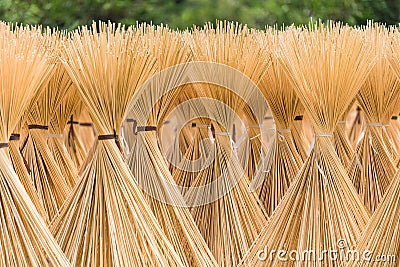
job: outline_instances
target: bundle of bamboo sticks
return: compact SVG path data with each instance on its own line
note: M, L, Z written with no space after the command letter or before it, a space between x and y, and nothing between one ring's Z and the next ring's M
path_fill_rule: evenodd
M237 23L219 21L180 32L162 25L140 24L133 26L100 22L68 32L32 26L19 26L0 21L0 266L400 266L400 174L398 168L400 164L400 29L370 22L365 26L350 26L337 22L311 22L308 26L256 29ZM340 248L346 253L370 251L372 257L387 256L386 261L369 262L353 259L331 258L323 252ZM317 259L302 260L268 254L268 251L312 251Z

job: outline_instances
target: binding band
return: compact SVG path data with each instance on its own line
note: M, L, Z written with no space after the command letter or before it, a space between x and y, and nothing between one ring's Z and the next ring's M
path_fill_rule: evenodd
M398 118L399 117L395 115L391 117L391 120L397 120Z
M0 149L4 148L8 148L9 146L9 144L7 143L0 143Z
M89 122L79 122L79 126L86 127L92 127L93 125L93 123Z
M73 118L73 114L72 116L71 114L70 119L67 123L69 125L77 124L78 126L79 122L78 121L74 121Z
M131 119L131 122L133 122L133 131L136 136L139 132L153 131L156 131L157 130L156 126L137 126L137 121L135 119Z
M9 139L9 141L16 141L20 140L20 134L18 134L12 133Z
M156 131L156 129L157 131L156 126L139 126L135 129L137 130L136 133L140 132L151 131Z
M273 120L273 117L271 116L266 116L265 115L264 120Z
M119 137L115 134L109 134L105 135L99 135L98 138L99 141L106 140L115 140Z
M310 154L313 149L315 145L316 138L319 137L333 137L333 133L315 133L313 138L312 143L311 143L307 153L309 156Z
M67 124L79 124L79 121L74 121L74 117L72 115L69 120L68 122L67 120Z
M49 128L49 127L45 125L31 124L29 124L28 127L28 129L33 129L48 130Z
M107 140L115 140L115 142L117 146L121 153L123 153L123 151L118 135L117 136L116 131L114 128L114 133L112 134L100 135L97 137L98 141Z
M297 115L296 117L295 115L294 121L299 121L303 120L303 115Z

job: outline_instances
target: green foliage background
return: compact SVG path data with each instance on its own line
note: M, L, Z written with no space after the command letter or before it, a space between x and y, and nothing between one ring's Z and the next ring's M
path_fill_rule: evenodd
M400 0L172 0L168 1L156 0L114 0L110 1L102 0L55 0L51 1L37 0L0 0L0 20L32 24L40 24L67 29L73 29L81 25L89 24L94 20L108 20L130 24L134 24L138 21L152 22L156 24L167 24L174 28L184 29L193 25L202 25L208 21L213 21L217 19L238 21L252 27L262 28L266 25L299 24L307 23L310 17L317 19L330 19L343 21L352 25L357 24L365 24L367 19L371 19L389 24L398 24L400 20Z

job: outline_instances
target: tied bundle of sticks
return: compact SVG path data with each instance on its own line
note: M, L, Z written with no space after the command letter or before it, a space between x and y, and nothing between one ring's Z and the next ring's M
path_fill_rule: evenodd
M219 265L224 266L236 266L266 223L266 215L258 202L257 198L248 191L249 178L241 167L239 160L233 152L231 136L235 115L241 113L246 104L258 110L251 115L257 116L258 124L262 121L262 116L266 113L267 105L262 95L253 83L257 83L270 62L264 58L261 49L251 36L247 28L237 24L220 22L215 29L210 23L202 29L195 28L191 34L186 33L184 37L191 46L195 62L209 62L205 64L196 64L194 69L189 72L193 80L208 82L195 84L198 96L211 99L203 103L210 115L218 124L213 125L215 129L214 151L213 160L207 168L199 173L185 195L185 199L192 204L191 212L205 240L216 258ZM252 153L260 154L259 150ZM197 186L203 190L196 190Z
M276 129L271 129L274 133L271 142L263 147L263 156L262 163L250 185L250 190L255 191L268 214L271 215L297 174L303 162L301 157L296 148L292 132L295 115L297 111L297 107L300 103L295 93L291 83L274 53L278 39L277 34L271 30L266 33L261 33L260 41L265 48L266 53L271 53L271 65L264 75L262 80L258 86L266 99L273 115Z
M58 213L61 206L71 191L73 183L77 178L77 172L68 172L68 176L64 176L58 164L55 160L47 144L48 131L52 116L56 113L57 109L69 86L70 80L61 62L57 62L53 72L49 81L42 85L43 89L38 98L33 101L29 107L27 115L28 130L29 134L22 150L22 153L28 164L30 175L39 197L43 203L47 218L52 221ZM54 42L59 42L57 34L47 38L57 38ZM70 166L61 166L70 170ZM57 43L53 45L57 48Z
M391 33L382 25L369 24L365 30L367 40L373 48L376 63L357 95L357 101L364 112L366 121L366 127L358 144L350 165L348 171L349 176L357 190L364 204L371 214L375 211L392 179L397 170L392 156L390 152L391 148L385 125L389 123L392 115L399 103L400 95L400 83L390 67L385 57L386 51L390 46L391 40Z
M371 251L371 259L377 259L378 256L387 255L387 261L384 263L377 261L369 262L352 260L347 266L351 267L356 266L360 267L369 266L375 267L386 266L398 266L400 257L400 222L398 219L400 215L400 173L399 170L393 178L393 182L389 185L384 196L381 201L361 237L358 241L356 249L358 251ZM391 39L390 46L386 52L388 61L397 78L400 79L400 33L398 29L390 29L390 32L394 34Z
M127 166L120 150L118 134L121 128L127 107L136 89L142 85L155 71L155 60L143 46L140 29L130 27L126 29L120 25L99 22L99 24L93 23L91 28L83 27L79 30L73 32L69 38L62 61L78 90L82 100L88 111L99 136L92 150L92 155L86 164L80 179L51 226L51 231L74 266L183 266L182 262L160 227L150 208L146 199Z
M243 266L261 266L266 263L259 260L257 255L260 248L289 251L313 251L320 256L322 252L337 247L338 241L344 239L350 247L355 245L356 241L369 220L369 215L351 182L335 151L332 138L333 132L339 119L357 93L373 65L373 55L370 49L365 43L362 31L356 30L344 25L328 22L327 25L319 23L308 28L287 28L285 32L281 32L282 38L279 44L279 60L294 85L294 89L310 117L315 131L314 142L309 156L271 217L269 222L258 237L243 261ZM344 263L340 259L333 261L323 257L315 266L337 266ZM283 263L275 256L269 263L270 266L293 266L291 261Z
M18 125L30 102L37 94L41 85L45 84L52 71L54 59L50 56L51 52L44 48L41 28L16 26L0 22L0 78L2 82L0 86L1 99L0 104L0 201L0 227L1 231L0 244L0 266L70 266L70 264L48 229L43 219L34 206L13 168L8 153L8 142L11 135Z
M166 111L175 101L183 87L178 87L182 80L186 78L185 73L186 67L190 57L188 46L182 40L179 34L165 27L143 26L145 44L157 59L158 73L149 80L135 95L128 112L128 117L136 119L137 123L135 140L128 161L128 165L137 181L146 194L147 200L162 229L185 265L189 266L213 266L217 264L194 221L185 203L180 191L177 187L165 161L162 153L158 145L158 135L157 131L164 121Z
M234 153L232 142L226 129L233 125L227 123L234 115L234 110L227 107L224 111L219 100L214 99L197 98L196 100L205 101L201 105L206 106L208 115L199 114L211 121L211 126L214 130L214 141L210 150L204 157L201 167L185 173L179 172L186 179L191 179L189 188L185 188L185 199L191 207L191 212L210 248L221 266L236 266L249 247L252 241L266 223L265 214L262 209L258 206L257 199L253 197L247 189L249 180L241 166L238 159ZM205 137L196 148L194 143L194 149L200 149L208 144L208 137L203 126L199 125L200 134L198 138ZM225 234L229 232L229 240L225 239ZM251 213L244 207L252 207ZM232 103L227 98L225 101ZM193 161L193 166L198 166ZM228 127L221 126L228 125Z

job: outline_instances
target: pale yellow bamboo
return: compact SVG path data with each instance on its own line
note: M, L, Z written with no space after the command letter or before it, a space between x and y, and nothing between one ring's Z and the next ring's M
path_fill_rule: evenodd
M12 167L7 148L0 148L0 227L1 231L0 242L0 266L71 266L57 243L52 236L44 221L41 217ZM28 105L43 83L45 83L53 67L48 53L42 45L41 28L17 26L0 22L0 77L1 81L0 92L1 97L0 106L0 142L5 146L14 130L20 122L23 115Z
M293 261L281 262L277 256L262 262L258 257L258 252L268 246L269 250L301 251L314 251L317 255L321 255L321 251L336 247L339 240L344 239L349 246L353 246L368 222L369 215L359 198L336 153L331 138L337 122L361 86L373 66L373 57L369 47L365 45L363 32L340 24L329 22L325 25L320 23L309 28L289 28L282 32L282 40L279 45L281 49L280 61L294 85L294 89L310 117L315 131L315 140L309 156L300 171L263 230L243 260L243 266L293 266ZM337 266L344 263L340 261L331 261L326 257L316 263L312 262L294 262L298 266Z
M182 262L160 227L149 206L142 192L128 168L117 145L117 139L115 135L119 133L128 104L134 93L154 71L155 60L140 43L140 31L131 27L125 29L120 25L101 23L94 23L91 28L84 27L79 31L75 31L70 38L62 60L70 76L75 83L100 137L92 149L92 157L88 159L79 181L57 217L51 226L51 230L68 257L75 266L183 266Z
M357 101L364 112L367 124L348 169L348 173L363 201L368 210L373 213L384 195L397 169L394 162L395 156L391 154L391 147L385 126L389 121L392 114L400 99L400 84L385 58L385 54L390 44L391 33L384 26L371 24L364 30L367 37L366 41L370 42L376 59L376 63L357 95Z

